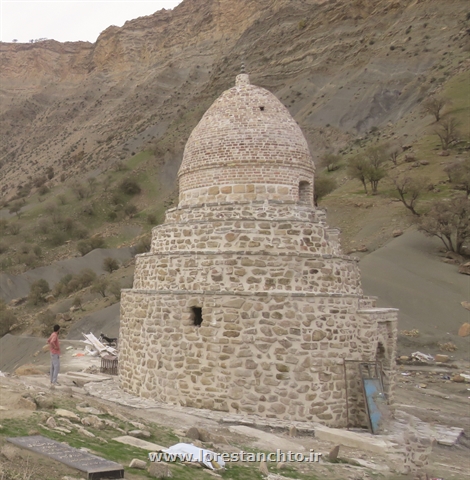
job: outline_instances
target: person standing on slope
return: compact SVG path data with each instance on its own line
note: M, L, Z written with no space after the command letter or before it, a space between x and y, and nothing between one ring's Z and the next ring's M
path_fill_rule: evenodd
M50 336L47 342L48 342L50 348L51 360L50 377L52 386L59 385L58 381L57 381L60 368L60 346L58 337L60 329L60 325L55 325L53 328L53 332Z

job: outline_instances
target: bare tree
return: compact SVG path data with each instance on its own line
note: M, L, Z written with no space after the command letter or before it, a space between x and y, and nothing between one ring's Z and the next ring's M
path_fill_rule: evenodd
M401 147L397 145L388 145L387 152L390 160L396 167L398 163L398 157L402 151Z
M463 247L466 241L470 240L470 200L464 197L459 197L449 200L435 200L428 212L420 217L420 221L418 225L418 229L428 236L435 236L440 239L445 246L447 250L460 254L463 254Z
M360 155L357 155L349 160L348 167L348 173L352 178L360 180L364 188L366 194L368 194L367 185L367 174L369 166L367 159Z
M429 180L426 178L413 178L406 175L402 177L396 177L392 179L399 199L401 200L405 207L409 209L414 214L412 215L421 216L415 209L419 197L426 191Z
M439 122L437 128L433 131L440 139L441 145L443 150L447 150L449 146L457 140L458 136L458 122L454 117L449 117Z
M386 176L386 172L383 167L387 159L387 149L385 145L378 145L376 146L372 146L367 148L365 152L366 157L368 162L368 167L366 171L366 178L370 183L373 196L376 195L378 191L378 185L381 179L382 179Z
M89 190L86 186L81 183L77 181L71 187L78 200L81 200L88 197L89 195Z
M432 96L424 101L422 104L422 108L424 112L430 114L434 116L437 122L439 122L441 115L442 109L451 102L447 99L442 97L436 96Z
M91 288L92 293L99 293L102 297L106 297L106 291L109 285L109 284L108 280L103 277L99 277L101 278L96 279Z
M112 179L110 175L106 176L102 182L101 186L104 192L107 192L112 183Z
M12 204L9 210L9 213L13 214L13 213L17 215L17 217L20 217L21 213L22 206L20 202L16 202Z
M470 158L466 158L465 160L458 162L453 163L444 168L444 170L447 174L449 178L450 182L460 189L464 190L468 199L470 192Z

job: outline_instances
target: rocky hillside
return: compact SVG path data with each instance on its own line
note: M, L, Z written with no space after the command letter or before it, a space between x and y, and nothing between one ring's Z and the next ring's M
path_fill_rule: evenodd
M205 110L220 93L231 85L243 61L254 82L273 91L290 110L303 129L316 156L328 146L341 147L364 132L394 123L408 115L426 96L462 70L468 69L469 30L468 3L464 0L324 0L238 0L186 0L172 11L161 10L152 15L127 22L122 28L108 27L94 44L83 42L58 43L52 40L31 44L0 44L0 131L0 191L4 199L16 195L18 187L53 170L52 185L83 175L97 175L140 151L150 149L155 154L155 163L166 165L160 174L171 191L187 137ZM423 124L417 121L396 134L413 135Z

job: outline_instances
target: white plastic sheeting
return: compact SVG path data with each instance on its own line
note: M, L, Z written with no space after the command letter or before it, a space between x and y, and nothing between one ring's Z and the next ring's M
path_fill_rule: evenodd
M163 450L163 452L170 455L174 454L182 461L198 462L210 469L214 470L225 467L225 462L220 454L217 453L210 450L200 448L190 444L180 443Z
M117 356L118 352L114 347L106 346L99 341L93 333L86 334L82 333L85 338L86 339L82 341L85 343L92 346L96 350L100 356L112 354L111 355Z

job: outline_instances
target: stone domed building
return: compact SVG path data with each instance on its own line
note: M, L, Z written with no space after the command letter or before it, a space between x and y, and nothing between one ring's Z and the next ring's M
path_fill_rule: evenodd
M119 375L122 389L167 403L292 420L315 420L333 426L364 425L364 399L358 373L359 361L375 362L379 356L386 391L390 396L393 385L397 310L374 308L374 300L363 296L357 260L342 254L336 229L327 228L324 211L313 207L314 166L305 137L289 112L272 93L249 83L248 74L237 76L236 86L223 93L206 112L188 140L179 174L179 206L167 211L165 223L154 228L150 252L136 257L134 287L122 292L121 307Z

